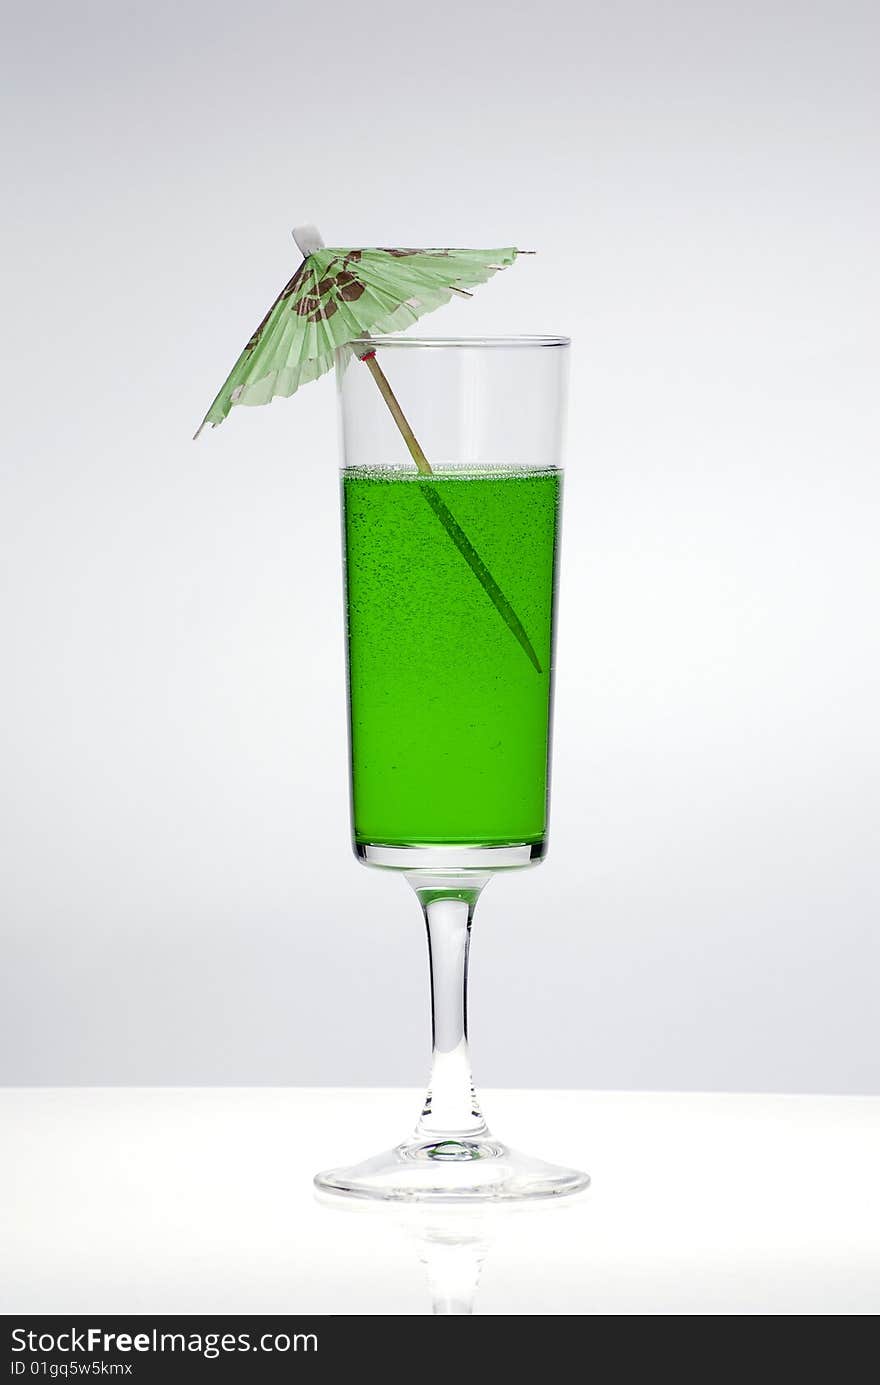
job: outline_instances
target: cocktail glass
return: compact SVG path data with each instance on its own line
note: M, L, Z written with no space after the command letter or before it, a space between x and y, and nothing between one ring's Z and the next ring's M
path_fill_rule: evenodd
M546 851L553 681L554 619L562 476L561 465L569 341L565 338L446 339L391 336L369 342L432 468L429 475L417 469L402 447L399 428L356 353L338 368L343 448L342 493L346 589L352 822L355 854L365 865L403 873L420 900L427 928L432 992L433 1056L430 1084L415 1132L396 1147L355 1166L320 1173L315 1181L323 1191L380 1199L458 1201L538 1198L580 1191L588 1175L512 1151L490 1132L473 1088L467 1038L467 972L472 916L481 891L495 873L537 865Z

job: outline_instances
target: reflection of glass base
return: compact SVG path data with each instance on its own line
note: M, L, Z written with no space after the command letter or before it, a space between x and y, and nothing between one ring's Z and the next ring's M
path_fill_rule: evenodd
M517 1153L490 1137L437 1140L413 1139L357 1165L322 1172L315 1177L316 1186L324 1192L386 1201L451 1203L458 1202L497 1202L543 1199L575 1193L588 1187L589 1175Z

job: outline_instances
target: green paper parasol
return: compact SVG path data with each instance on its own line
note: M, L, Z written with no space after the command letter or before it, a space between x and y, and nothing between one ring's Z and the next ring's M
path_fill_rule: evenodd
M339 350L349 348L368 366L419 471L428 476L433 471L368 343L370 334L399 331L457 295L470 296L469 290L512 264L520 252L513 247L487 250L453 249L349 249L325 247L316 228L297 227L292 234L304 258L247 343L207 413L195 436L208 424L219 426L235 405L263 405L278 397L289 397L300 387L327 372L336 363ZM524 627L494 578L439 494L428 485L421 492L538 673L542 668Z

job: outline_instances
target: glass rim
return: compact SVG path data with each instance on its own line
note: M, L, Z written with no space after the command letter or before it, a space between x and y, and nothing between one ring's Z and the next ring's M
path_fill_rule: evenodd
M354 339L359 343L385 348L524 348L561 348L570 346L571 340L568 336L548 334L522 334L502 336L420 336L397 334L375 334Z

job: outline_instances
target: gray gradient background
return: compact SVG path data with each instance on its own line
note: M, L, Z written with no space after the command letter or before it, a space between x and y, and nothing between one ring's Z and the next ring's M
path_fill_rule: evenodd
M541 252L430 322L434 332L567 331L575 339L560 637L553 843L544 868L493 883L480 905L472 970L476 1078L484 1084L877 1091L877 449L880 11L874 3L548 3L519 17L509 5L257 4L46 4L6 15L2 502L2 1080L14 1083L419 1083L426 1072L426 964L416 906L402 882L360 869L348 852L334 387L328 379L269 409L239 415L195 446L189 437L232 359L295 262L287 227L314 218L332 242L519 244Z

